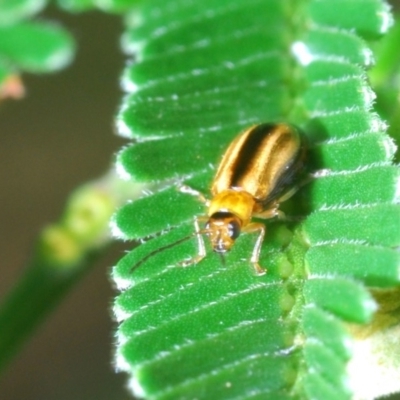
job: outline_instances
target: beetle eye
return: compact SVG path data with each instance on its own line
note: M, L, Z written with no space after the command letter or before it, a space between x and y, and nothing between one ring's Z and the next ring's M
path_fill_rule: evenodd
M236 239L240 234L240 225L238 221L234 219L233 220L229 222L228 227L229 231L229 235L232 239Z

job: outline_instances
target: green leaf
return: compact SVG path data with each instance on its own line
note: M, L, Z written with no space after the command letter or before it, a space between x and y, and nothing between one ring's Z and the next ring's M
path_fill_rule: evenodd
M187 196L179 192L174 188L170 188L147 198L140 199L136 202L125 205L117 214L114 221L117 226L123 225L123 229L120 233L123 238L137 239L146 236L154 234L161 231L164 227L177 225L185 221L191 220L193 215L201 212L201 204L193 198L189 203L187 200ZM160 210L157 205L164 204L162 215L160 215Z
M18 24L6 26L0 26L0 58L1 62L7 64L14 69L20 69L32 72L48 72L62 68L71 61L74 51L74 43L70 35L61 28L55 25L47 23L20 22Z
M42 10L47 4L47 0L8 0L0 2L0 25L10 25L16 22L33 16Z
M57 0L57 3L59 7L66 10L70 12L81 12L89 10L94 8L94 1L92 0Z
M303 330L308 340L323 344L327 348L331 350L335 355L345 361L347 361L352 355L351 345L352 345L349 334L342 324L340 320L323 310L314 306L304 308L301 322Z
M384 1L344 0L334 4L327 0L311 0L304 2L252 0L225 1L149 0L130 15L123 41L126 52L134 54L135 62L128 65L122 78L126 94L117 118L119 133L134 140L117 156L117 167L123 176L142 182L158 183L155 191L119 209L113 220L114 231L124 239L152 238L120 260L112 274L122 293L116 298L114 310L119 322L117 352L117 365L131 374L131 386L136 394L150 399L315 399L350 399L352 395L346 374L353 344L343 322L368 323L377 307L366 286L385 288L400 284L398 253L391 249L399 245L399 169L391 164L395 147L378 115L372 111L374 95L367 83L365 68L373 63L372 53L365 41L383 34L392 20ZM207 255L197 266L179 267L180 262L197 254L192 217L206 213L200 199L177 190L181 182L209 197L209 188L219 159L236 134L249 125L270 121L286 121L299 125L308 137L307 169L314 174L284 207L287 215L297 217L287 221L267 221L267 235L262 247L260 262L268 274L257 277L249 261L256 237L250 234L239 237L224 263L207 246Z
M94 0L94 3L98 8L108 12L120 13L124 13L132 9L133 6L140 3L145 0Z
M144 0L57 0L57 2L61 8L63 8L71 12L80 12L89 10L95 8L106 11L112 13L125 13L133 8L132 7Z
M327 0L320 0L322 1L313 2L310 8L311 19L316 23L333 27L350 30L354 29L362 36L369 38L375 38L380 34L385 33L392 21L389 11L389 6L379 0L355 0L351 1L343 0L337 0L334 2ZM363 12L360 14L361 7Z
M400 242L400 232L396 227L400 223L399 216L399 204L374 204L366 206L342 207L327 209L322 209L313 213L303 225L304 231L308 241L313 244L332 242L338 237L347 242L354 242L394 247ZM377 231L374 227L374 223L379 223L384 229ZM372 222L367 224L368 219ZM398 223L393 224L393 220Z
M317 276L307 281L304 285L304 295L306 303L315 304L350 322L367 322L371 319L371 314L376 310L376 306L372 298L364 289L361 285L351 280L340 277L336 278L328 276Z

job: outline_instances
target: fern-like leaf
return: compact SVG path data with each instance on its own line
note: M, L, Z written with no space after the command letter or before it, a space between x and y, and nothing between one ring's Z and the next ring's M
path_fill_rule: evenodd
M23 88L18 76L24 72L42 73L54 71L63 68L72 60L74 53L74 42L71 35L59 26L45 22L30 21L46 4L47 0L13 0L0 2L0 97L21 97L23 93Z
M118 117L119 132L136 142L119 153L117 164L120 172L138 181L163 182L162 189L120 209L114 219L115 231L125 239L137 239L163 233L126 255L114 269L113 277L123 292L116 298L114 311L121 324L118 330L117 365L132 374L131 385L136 394L151 399L347 399L352 396L346 377L346 366L351 356L350 336L343 322L365 323L371 320L376 304L364 285L385 288L399 284L399 254L391 248L399 244L398 169L390 164L396 147L385 132L385 124L371 111L373 94L368 86L364 69L372 63L372 55L364 40L377 37L389 27L390 17L386 4L379 0L312 0L301 2L274 0L203 1L179 0L167 1L151 0L142 4L129 21L124 43L126 50L135 54L135 62L127 67L123 78L127 94ZM249 234L239 238L225 265L211 252L198 266L179 268L177 262L196 254L195 239L167 247L193 231L193 216L204 213L202 204L194 198L175 189L177 179L206 195L217 163L225 148L237 133L251 124L275 120L286 121L300 125L309 137L309 170L319 172L311 182L303 187L288 206L287 213L302 218L296 223L268 222L268 236L263 244L260 263L269 270L265 276L256 276L248 260L255 240ZM132 266L143 259L142 267L132 272Z

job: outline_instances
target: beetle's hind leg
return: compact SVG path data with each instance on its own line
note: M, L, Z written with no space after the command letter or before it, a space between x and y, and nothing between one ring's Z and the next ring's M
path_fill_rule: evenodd
M289 190L283 193L282 196L277 199L265 210L254 214L255 217L263 219L270 219L276 217L282 221L289 221L296 220L296 218L288 217L283 211L279 209L279 205L284 202L291 198L301 187L301 186L294 186Z
M263 211L258 213L254 213L254 217L262 219L270 219L276 217L280 220L287 220L288 218L284 212L280 210L279 209L280 199L276 201L267 209Z

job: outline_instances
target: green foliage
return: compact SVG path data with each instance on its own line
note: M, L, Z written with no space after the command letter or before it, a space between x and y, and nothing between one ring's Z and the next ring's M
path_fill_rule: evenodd
M124 239L152 238L120 260L112 275L123 292L115 300L115 313L119 319L117 358L119 367L131 373L134 393L153 399L347 399L352 397L346 372L355 347L345 323L369 323L377 306L368 289L379 290L398 287L400 256L394 248L400 244L398 191L399 169L391 164L396 149L380 117L372 109L374 94L368 86L365 69L373 64L373 56L366 41L376 39L389 28L391 17L384 0L235 0L147 0L57 0L62 7L75 12L97 7L112 12L128 12L133 4L140 3L135 12L128 13L123 45L136 61L127 67L122 80L127 93L118 116L119 133L136 141L118 154L117 166L123 174L154 189L152 193L121 208L112 220L117 234ZM284 207L292 222L267 221L267 234L259 261L268 274L257 277L248 261L255 241L253 235L242 235L224 263L211 252L200 264L184 269L176 265L197 253L192 216L205 213L202 202L175 189L180 181L208 196L209 186L221 154L236 134L249 125L267 121L287 121L299 125L309 138L308 171L318 171ZM0 310L0 319L7 328L0 338L2 366L37 320L83 272L86 261L108 240L103 231L114 200L83 192L75 197L61 222L45 230L32 269ZM20 72L49 72L67 65L75 47L69 34L54 24L29 20L44 8L46 0L12 0L0 3L0 84ZM400 126L398 115L398 69L394 68L400 30L398 25L382 48L382 61L371 76L380 96L378 105L392 123L393 132ZM361 367L350 382L368 380ZM391 325L398 324L395 301L391 315ZM143 259L140 269L131 269Z
M47 0L9 0L0 2L0 25L8 25L13 24L19 21L32 17L39 12L45 7L48 2Z
M399 245L398 169L390 164L396 148L385 132L385 125L371 109L374 96L367 84L364 68L372 64L372 54L364 41L378 37L389 28L391 18L386 4L379 0L348 0L344 1L312 0L299 2L251 0L230 2L226 1L150 0L139 7L129 20L124 42L125 51L135 54L135 62L127 67L123 82L127 92L118 119L120 133L136 141L120 152L117 162L120 171L139 182L164 182L161 189L121 208L114 218L115 229L123 239L140 238L164 232L126 255L114 270L114 279L124 291L116 298L115 313L119 319L117 364L132 374L132 387L135 393L153 399L284 399L293 398L346 399L352 397L346 378L346 365L351 356L351 339L342 321L361 323L369 322L377 306L365 286L390 287L399 283L399 254L391 248ZM197 253L195 239L168 246L193 232L192 218L204 212L198 199L176 191L176 179L207 195L217 161L229 142L244 128L252 124L278 120L288 121L302 127L309 138L309 170L320 172L296 194L287 212L301 217L300 222L267 222L268 236L263 244L260 264L269 270L265 276L256 276L249 262L254 239L250 234L241 236L223 265L216 255L210 253L196 266L181 269L176 263ZM132 267L143 258L140 268L132 271Z
M125 13L132 9L133 5L139 3L144 0L57 0L57 2L61 8L63 8L71 12L80 12L90 10L96 8L103 10L107 12L118 13Z
M9 65L14 69L20 69L32 72L48 72L65 66L71 59L73 47L73 43L71 37L62 29L52 24L27 22L23 22L10 26L4 26L0 27L0 53L5 63Z
M47 23L42 21L36 22L27 20L33 17L48 3L44 0L12 0L0 2L0 85L5 84L8 77L20 74L25 71L39 73L50 72L65 67L72 59L74 52L74 42L71 36L62 28L54 24Z

